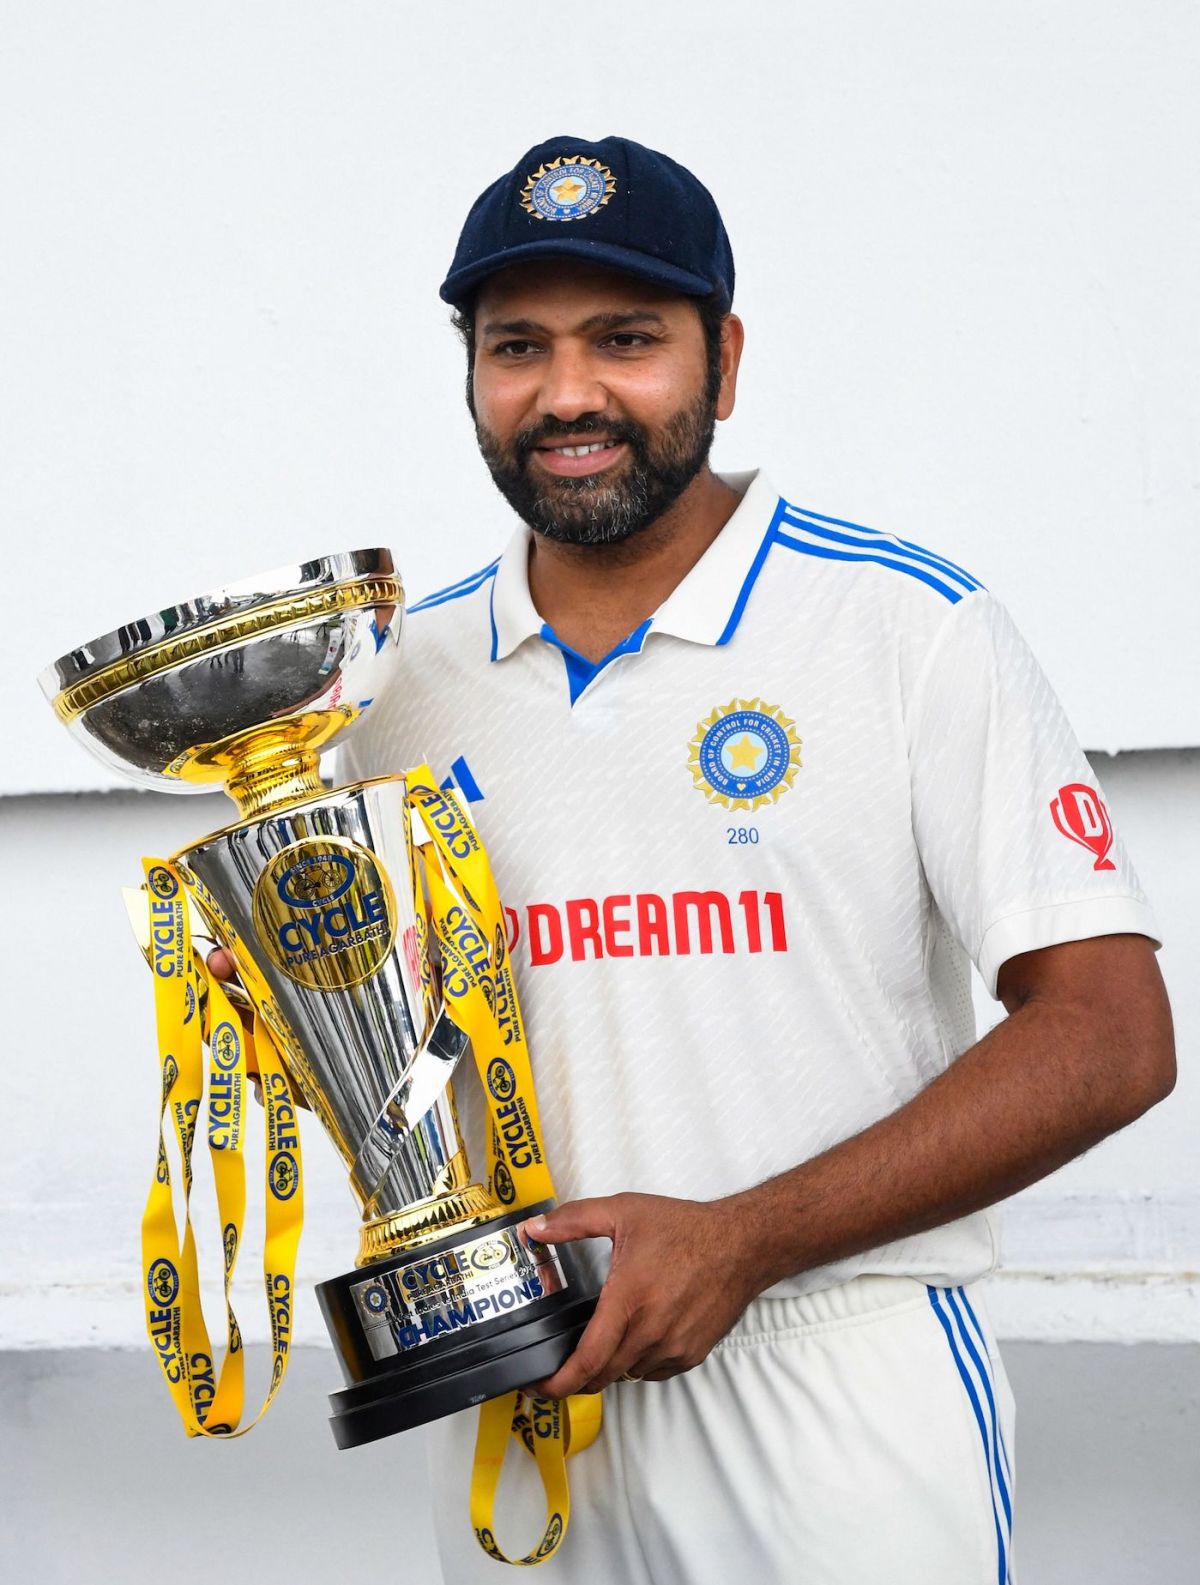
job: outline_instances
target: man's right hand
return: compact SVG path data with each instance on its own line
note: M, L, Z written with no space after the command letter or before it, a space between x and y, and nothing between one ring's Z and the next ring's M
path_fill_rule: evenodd
M232 979L235 973L235 966L232 958L226 949L217 946L207 957L206 964L209 972L214 978L223 982Z

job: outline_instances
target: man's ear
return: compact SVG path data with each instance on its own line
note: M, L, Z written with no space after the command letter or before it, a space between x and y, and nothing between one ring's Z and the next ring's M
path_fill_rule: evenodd
M731 313L725 316L721 326L721 348L720 355L721 381L716 404L716 419L723 420L730 416L735 406L737 376L745 338L744 325L737 315Z

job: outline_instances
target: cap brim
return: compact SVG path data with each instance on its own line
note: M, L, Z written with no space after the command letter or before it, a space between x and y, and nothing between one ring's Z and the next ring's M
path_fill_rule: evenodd
M568 236L548 236L544 241L539 239L500 251L450 273L438 291L442 300L461 310L468 307L475 289L485 278L502 269L528 261L556 257L584 259L692 296L706 296L719 287L699 276L642 252L609 243Z

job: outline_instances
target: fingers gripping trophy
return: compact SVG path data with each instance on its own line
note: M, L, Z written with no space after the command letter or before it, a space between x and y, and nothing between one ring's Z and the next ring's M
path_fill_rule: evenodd
M261 1077L266 1141L264 1283L271 1322L273 1366L264 1412L286 1371L303 1190L296 1102L302 1096L343 1156L363 1217L355 1268L316 1289L347 1383L331 1396L333 1436L349 1448L482 1403L470 1516L482 1547L505 1561L491 1523L496 1480L511 1435L533 1452L547 1492L547 1530L524 1564L555 1551L568 1518L564 1457L595 1437L598 1399L525 1401L520 1387L553 1373L573 1349L595 1305L569 1249L538 1244L521 1224L554 1202L501 908L482 842L454 793L439 787L427 767L327 790L319 774L319 753L358 725L391 686L403 686L399 644L405 592L386 549L333 555L213 591L126 625L61 657L39 679L59 718L100 759L140 785L183 794L225 788L241 818L166 859L144 860L145 883L131 911L153 976L162 1078L162 1111L156 1163L142 1228L148 1334L189 1434L240 1435L243 1398L241 1338L228 1296L245 1220L246 1076ZM227 1344L219 1373L200 1307L195 1242L187 1209L197 1133L208 1141L222 1226ZM486 1178L472 1180L450 1080L469 1048L490 1112ZM238 973L228 985L210 976L202 943L227 949ZM180 1164L183 1234L176 1223L167 1139L173 1134Z

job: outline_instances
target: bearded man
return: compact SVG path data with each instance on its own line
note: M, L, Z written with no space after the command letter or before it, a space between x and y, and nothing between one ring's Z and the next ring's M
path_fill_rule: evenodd
M705 1585L738 1577L779 1585L1003 1585L1009 1574L1014 1467L1012 1398L978 1285L996 1259L988 1206L1048 1173L1161 1100L1174 1084L1174 1051L1155 923L1090 768L1048 683L1000 602L946 554L812 510L762 472L716 475L708 462L715 424L732 413L743 341L729 242L712 196L687 169L630 140L557 137L531 150L475 202L442 290L467 345L467 402L491 477L520 521L500 557L412 607L405 676L348 751L351 775L389 774L425 758L469 800L504 897L551 1161L563 1202L531 1230L552 1244L581 1239L603 1287L594 1317L570 1359L538 1390L553 1397L608 1388L602 1437L572 1464L572 1531L546 1576L596 1585ZM465 1519L475 1417L465 1414L430 1428L437 1526L447 1582L496 1579ZM541 1497L530 1465L506 1487L505 1523L538 1529ZM971 961L1010 1016L977 1042L969 983ZM467 1138L481 1138L483 1110L462 1083Z

